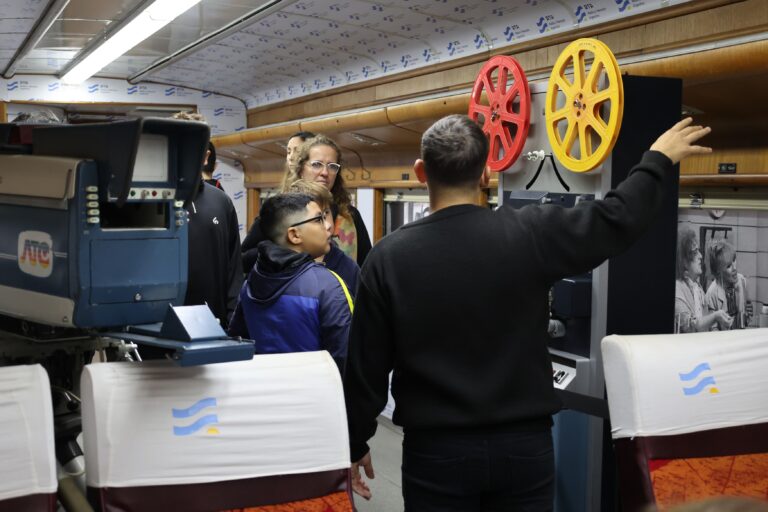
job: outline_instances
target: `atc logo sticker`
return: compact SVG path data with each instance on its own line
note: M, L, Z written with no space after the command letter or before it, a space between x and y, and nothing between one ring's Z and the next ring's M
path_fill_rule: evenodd
M211 413L209 409L217 407L217 400L213 397L207 397L198 401L187 408L183 409L172 408L172 415L174 419L185 419L200 416L190 424L181 426L173 425L173 432L174 436L188 436L205 428L205 433L211 435L216 435L220 433L216 426L219 422L217 414ZM208 414L200 415L204 410Z
M36 277L47 278L52 274L53 268L53 245L51 236L47 233L36 231L24 231L19 234L18 243L18 264L21 271L25 273Z
M682 389L686 396L698 395L706 390L710 394L718 394L719 390L716 386L716 382L714 377L710 375L701 376L706 372L711 372L711 368L708 362L703 362L698 365L687 373L679 373L680 380L685 384Z

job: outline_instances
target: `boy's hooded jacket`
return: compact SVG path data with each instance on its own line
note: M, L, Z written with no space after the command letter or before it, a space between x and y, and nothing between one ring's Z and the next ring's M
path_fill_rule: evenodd
M348 335L352 311L351 297L339 278L322 265L314 262L310 255L289 250L269 241L259 243L257 261L240 291L240 298L230 325L229 334L254 340L256 354L327 350L342 371L346 359Z

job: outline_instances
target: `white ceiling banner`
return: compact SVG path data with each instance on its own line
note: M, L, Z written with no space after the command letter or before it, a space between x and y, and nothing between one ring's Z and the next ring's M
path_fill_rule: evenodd
M514 2L470 2L458 0L390 0L375 2L364 0L302 0L289 3L282 9L258 20L234 34L202 49L151 75L151 79L181 85L189 84L234 95L244 100L249 108L266 105L472 55L546 36L618 19L684 2L690 0L594 0L590 2L565 2L558 0L518 0Z

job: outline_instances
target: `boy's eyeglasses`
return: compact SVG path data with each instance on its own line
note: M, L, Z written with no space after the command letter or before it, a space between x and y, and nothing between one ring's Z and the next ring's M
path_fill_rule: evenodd
M325 167L331 173L337 173L341 170L341 165L337 163L333 162L327 164L321 161L314 160L316 161L311 161L306 163L313 171L318 172L322 171Z
M307 223L314 222L322 223L325 219L330 213L330 210L327 210L322 213L314 217L289 225L289 227L296 227Z

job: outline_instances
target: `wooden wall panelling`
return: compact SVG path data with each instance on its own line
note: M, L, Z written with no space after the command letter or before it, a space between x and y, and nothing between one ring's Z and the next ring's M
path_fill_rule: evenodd
M317 119L300 122L301 130L326 134L332 137L336 134L344 132L349 132L370 127L383 127L389 124L386 113L384 108L363 111L335 116L329 116Z
M418 146L420 142L421 133L391 125L379 127L371 127L363 129L359 129L349 133L339 133L334 135L334 139L338 143L362 152L372 151L376 151L394 146L406 146L413 145Z
M754 148L715 148L711 154L693 156L682 161L680 168L681 175L718 175L718 164L723 163L736 163L738 174L763 174L768 175L768 146Z
M290 136L297 132L302 131L301 127L299 122L296 121L292 122L285 122L278 124L263 126L259 126L258 130L247 129L240 132L243 142L248 144L271 143L281 143L285 144Z
M249 145L245 145L242 150L243 152L247 151L249 157L244 160L245 178L245 184L247 188L272 188L278 185L283 176L285 163L285 154L280 154Z
M386 112L388 119L393 125L413 131L420 134L430 125L436 120L451 114L467 112L471 95L467 93L409 103L387 107Z
M374 245L384 236L384 220L385 216L384 207L384 189L378 189L374 191L374 208L373 223L374 223L372 236Z
M217 153L220 148L238 146L243 144L242 137L240 132L237 132L229 134L213 137L211 137L211 141L217 149Z
M0 123L4 123L8 122L7 119L7 111L6 102L4 102L0 101Z
M768 178L768 174L754 174L740 175L681 175L680 180L681 191L679 196L684 198L684 194L693 192L702 187L723 189L727 187L731 190L749 188L753 194L756 192L761 196L758 198L764 201L768 194ZM760 191L753 190L758 187L762 187ZM768 205L768 201L764 203Z
M261 205L260 195L261 191L260 189L252 188L247 190L247 211L246 228L250 229L251 225L256 217L258 217Z

